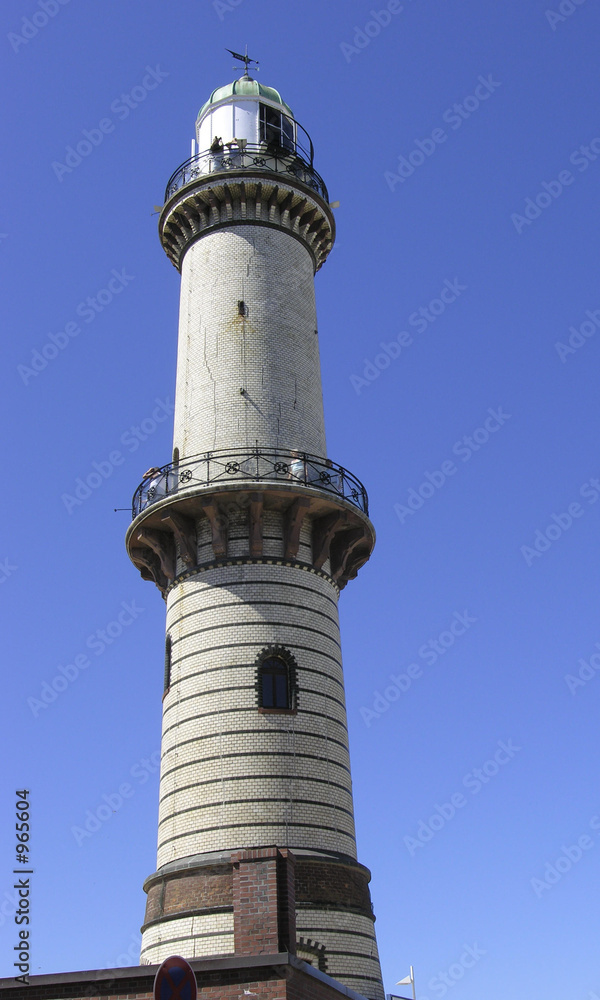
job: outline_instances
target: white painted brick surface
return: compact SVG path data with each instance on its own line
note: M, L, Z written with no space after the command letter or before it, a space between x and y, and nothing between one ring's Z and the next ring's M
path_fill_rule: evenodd
M303 906L296 913L297 936L326 947L327 973L354 990L377 1000L383 1000L384 994L381 984L381 971L373 921L359 914L346 913L336 910L327 911ZM380 981L374 984L373 978Z
M182 269L174 442L182 459L213 449L262 447L304 450L324 457L326 453L312 259L303 245L284 231L246 225L229 227L206 235L187 250ZM237 311L240 300L248 307L244 318Z
M233 913L198 915L191 917L166 921L162 924L151 926L142 935L141 964L159 964L173 954L184 954L187 959L198 958L220 954L230 954L234 952Z

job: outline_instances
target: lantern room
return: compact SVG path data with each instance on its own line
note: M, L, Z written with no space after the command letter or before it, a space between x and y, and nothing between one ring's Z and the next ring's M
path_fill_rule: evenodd
M205 175L226 171L251 170L266 170L290 175L315 190L328 202L328 195L324 182L313 167L314 151L310 136L294 118L292 110L283 100L277 90L259 83L246 73L243 77L214 91L200 110L196 123L196 137L192 141L191 157L170 177L165 195L165 202L183 186Z
M220 138L224 145L241 140L251 145L272 144L283 149L295 150L297 135L297 126L291 109L282 99L278 91L273 88L265 86L246 75L230 84L216 89L200 110L196 125L196 139L199 151L208 150L216 137Z

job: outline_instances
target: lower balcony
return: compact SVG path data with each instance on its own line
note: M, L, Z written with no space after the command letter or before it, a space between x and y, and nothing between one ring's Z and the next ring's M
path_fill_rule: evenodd
M151 470L136 490L132 502L132 517L136 517L153 504L191 489L220 487L226 484L239 483L241 489L265 483L287 484L293 488L310 487L348 502L368 516L368 498L365 488L359 480L345 469L330 460L298 451L256 449L208 452L183 461Z
M212 452L149 471L135 493L132 506L133 519L125 536L128 553L144 579L153 580L164 595L177 581L217 565L260 563L284 565L324 574L342 589L369 557L375 542L375 533L368 516L367 494L361 483L344 468L326 459L297 451L258 449Z

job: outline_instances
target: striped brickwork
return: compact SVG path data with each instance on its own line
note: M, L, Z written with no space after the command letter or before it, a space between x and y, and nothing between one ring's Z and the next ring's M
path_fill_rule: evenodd
M248 551L247 513L233 505L229 511L228 558L232 563L193 574L170 589L167 600L167 630L171 643L171 682L163 704L163 757L160 787L158 869L199 856L269 843L354 860L356 856L336 589L326 575L276 564L283 551L283 516L274 511L265 511L264 550L274 564L244 562ZM380 997L376 986L379 969L366 877L363 868L336 880L321 864L316 875L306 875L306 864L298 866L298 940L315 952L328 973L367 996ZM141 957L147 962L156 962L186 947L195 957L234 952L232 899L221 874L210 869L197 881L172 880L151 889ZM259 711L256 659L264 647L282 645L293 655L297 669L296 714L263 715ZM213 556L207 520L198 520L198 565L209 563ZM310 524L303 525L298 556L310 557Z
M381 981L381 973L374 926L372 917L347 911L342 905L337 910L325 905L320 908L302 908L297 910L296 922L299 956L310 961L311 950L306 948L306 944L320 946L323 951L323 971L352 989L374 1000L383 1000L384 993Z
M293 568L264 565L231 566L212 569L173 588L168 599L167 626L172 645L171 687L164 701L158 866L181 857L257 843L322 848L354 856L354 831L336 590L322 577ZM262 649L278 643L289 649L298 664L298 714L259 715L256 660Z
M200 960L203 956L260 954L275 949L295 951L322 973L373 1000L384 1000L366 870L357 863L338 610L339 591L369 556L374 537L369 520L333 494L323 495L291 477L278 483L199 482L141 511L128 536L132 558L166 595L169 648L168 687L164 694L157 870L145 883L148 898L142 945L142 963L159 963L173 953ZM267 170L249 177L222 174L192 182L174 194L161 211L160 232L166 252L182 273L173 448L180 461L215 451L278 450L326 457L326 450L313 274L326 258L335 236L331 211L320 196L292 178L272 177ZM278 711L261 705L259 664L262 653L283 649L294 682L290 708Z

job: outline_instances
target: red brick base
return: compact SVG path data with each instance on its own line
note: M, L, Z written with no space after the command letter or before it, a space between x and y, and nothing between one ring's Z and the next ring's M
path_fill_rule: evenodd
M268 955L196 960L190 962L196 976L199 1000L240 1000L246 989L263 1000L364 1000L363 996L356 993L292 955L285 952ZM69 973L30 977L27 987L11 979L0 979L0 988L8 1000L153 1000L153 982L158 966L141 966L124 969Z

